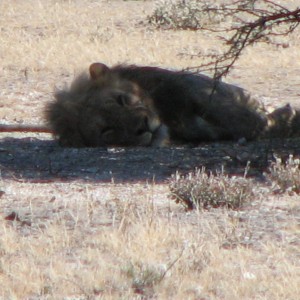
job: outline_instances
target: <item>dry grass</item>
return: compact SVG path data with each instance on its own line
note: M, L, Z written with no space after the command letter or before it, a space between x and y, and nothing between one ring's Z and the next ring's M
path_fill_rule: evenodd
M169 187L174 200L189 209L197 208L198 209L202 209L224 207L231 209L237 209L241 208L255 197L254 191L255 187L252 183L251 179L246 179L246 171L244 177L238 176L229 176L225 174L224 170L215 174L206 171L204 167L200 170L196 170L184 176L177 173L171 178Z
M259 186L259 195L245 208L235 212L225 209L187 212L170 200L167 184L140 184L124 185L76 182L39 184L0 179L0 299L151 299L288 299L297 299L300 293L299 254L300 239L299 218L300 211L299 196L284 194L272 195L270 186ZM110 64L125 62L178 68L198 65L203 61L205 54L221 50L215 37L202 32L182 31L162 31L138 23L153 11L154 1L37 1L5 0L0 2L0 70L0 114L1 122L43 122L42 111L45 103L51 99L53 88L70 82L76 72L86 68L91 62L100 61ZM264 97L266 104L298 103L299 99L300 36L298 32L288 40L289 48L279 48L269 45L259 45L247 51L227 80L239 84ZM16 211L20 221L9 221L4 218ZM289 5L299 5L300 1L289 1Z
M93 299L97 297L107 299L133 299L140 295L162 299L295 299L299 292L299 268L297 256L299 246L296 209L297 199L289 199L290 212L281 213L281 218L277 219L278 207L268 208L270 197L265 204L257 202L247 212L235 213L225 210L216 210L201 213L196 211L187 213L173 203L167 200L168 191L166 187L155 185L143 185L120 186L76 183L70 184L35 184L4 181L6 206L3 208L6 215L13 210L18 213L20 221L7 221L2 219L0 224L1 272L1 295L3 299L61 299L74 296L84 299ZM28 192L34 189L34 197ZM283 222L286 217L290 223Z
M287 192L293 194L293 193L300 194L300 159L295 159L291 154L284 164L281 159L277 158L277 159L272 165L268 173L268 177L274 185L275 191L280 192Z

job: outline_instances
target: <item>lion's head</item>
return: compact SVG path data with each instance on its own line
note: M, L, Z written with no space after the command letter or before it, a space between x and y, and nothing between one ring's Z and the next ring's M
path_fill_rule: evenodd
M90 147L105 146L137 146L160 145L161 141L167 135L166 130L155 113L146 103L150 103L148 95L134 83L123 79L112 73L106 65L99 63L95 63L90 66L90 77L83 75L78 77L73 83L69 90L64 91L60 91L55 94L56 101L48 105L46 112L46 117L54 132L58 137L62 145L67 146L81 147L86 146Z

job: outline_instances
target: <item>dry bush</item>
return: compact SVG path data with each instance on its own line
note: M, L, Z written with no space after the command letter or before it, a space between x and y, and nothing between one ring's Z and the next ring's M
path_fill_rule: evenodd
M218 14L216 12L217 5L207 1L203 1L191 0L192 1L178 0L174 1L170 0L161 0L156 3L156 7L153 13L148 18L149 23L153 24L158 27L177 29L184 29L197 30L212 23L219 23L223 18Z
M274 189L275 187L275 192L283 193L284 192L300 194L300 159L296 159L291 154L288 159L285 163L282 163L282 159L278 158L276 160L271 166L267 175L268 179L272 182Z
M193 68L197 71L214 71L214 77L219 79L223 76L227 75L235 63L240 58L246 47L252 46L257 43L272 43L278 46L281 45L285 47L288 46L280 41L292 33L293 33L300 23L300 10L298 6L290 9L288 5L275 2L277 1L263 0L219 1L213 4L206 0L195 0L191 1L179 0L162 0L157 3L157 6L152 15L147 20L159 27L176 29L207 30L212 34L219 33L219 37L223 42L227 50L221 54L212 54L209 62Z
M252 182L244 177L238 177L234 176L230 177L222 171L214 175L211 173L207 173L203 167L201 170L197 170L193 173L189 173L187 176L182 176L178 173L172 177L169 187L171 192L171 196L177 203L181 203L189 209L198 208L211 208L224 207L234 209L240 208L245 203L251 200L254 194L253 191L253 186Z

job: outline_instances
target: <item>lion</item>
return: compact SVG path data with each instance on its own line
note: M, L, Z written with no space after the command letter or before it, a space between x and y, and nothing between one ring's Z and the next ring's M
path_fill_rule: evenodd
M83 74L76 79L72 84L69 90L63 91L58 91L55 95L56 101L49 104L46 109L46 119L62 146L77 147L92 147L113 145L116 146L136 146L161 145L166 138L164 127L155 111L150 109L149 105L150 103L149 95L134 82L124 79L99 67L98 64L90 67L90 78Z
M102 63L93 63L89 69L89 76L82 74L74 81L69 89L58 91L55 95L55 101L48 104L46 111L46 119L51 129L58 138L61 145L72 147L125 146L151 146L158 147L176 144L196 143L225 140L237 141L241 139L252 140L262 138L299 136L300 112L287 105L269 114L261 103L240 87L214 80L204 75L191 73L183 71L173 71L155 67L147 67L131 65L117 65L111 68Z

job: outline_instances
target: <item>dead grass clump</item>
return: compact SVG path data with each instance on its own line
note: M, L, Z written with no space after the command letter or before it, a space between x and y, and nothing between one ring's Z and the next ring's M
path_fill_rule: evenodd
M196 30L200 29L204 26L211 24L220 22L220 15L216 14L216 5L204 0L200 1L196 1L194 0L190 1L180 0L173 1L167 0L162 0L157 2L156 7L152 15L151 14L148 18L149 23L153 24L158 27L173 29L187 29Z
M296 159L291 154L286 162L287 163L282 163L282 159L278 158L276 160L271 166L267 175L271 182L273 186L276 193L285 193L283 192L300 194L300 159Z
M203 168L185 176L182 176L178 173L172 178L169 185L172 197L177 203L181 203L189 209L198 208L202 209L222 207L233 209L239 208L245 203L251 200L253 196L253 187L252 182L244 177L240 177L234 176L230 177L222 172L215 174L209 173Z
M129 278L132 282L132 288L134 292L134 293L139 294L145 295L146 294L153 294L155 285L159 284L162 280L164 276L164 270L165 269L152 266L142 265L138 265L136 266L131 263L126 267L125 267L123 271L127 278Z

